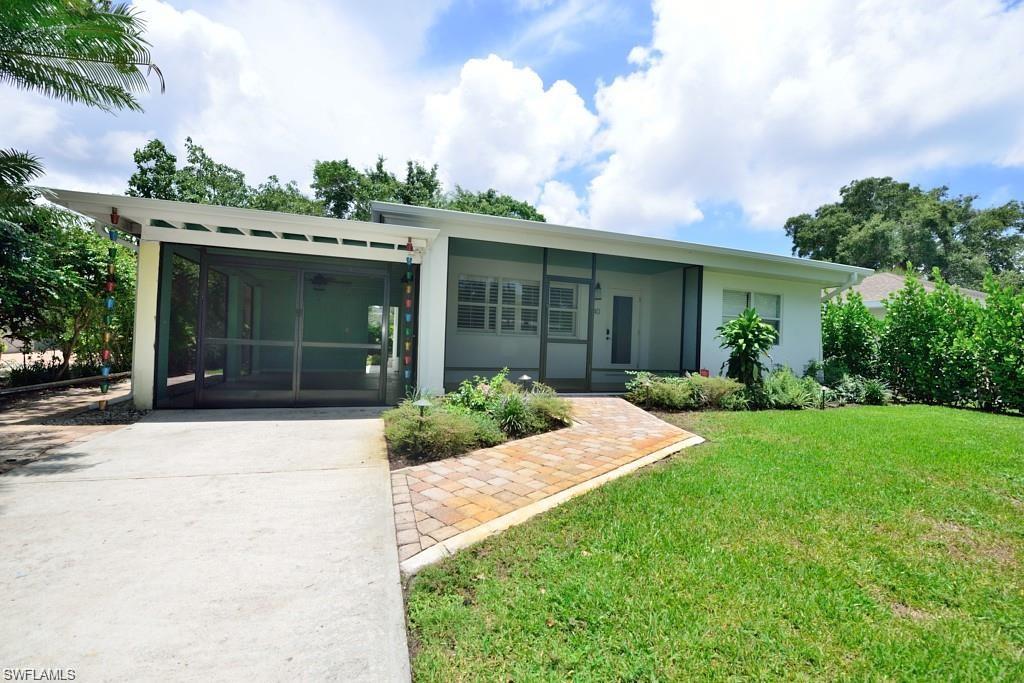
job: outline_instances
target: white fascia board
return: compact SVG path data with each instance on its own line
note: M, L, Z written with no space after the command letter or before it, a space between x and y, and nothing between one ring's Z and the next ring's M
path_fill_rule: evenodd
M438 230L429 227L401 226L350 220L183 202L74 191L52 188L39 188L46 199L109 225L111 209L116 207L120 216L119 227L138 234L139 227L150 225L154 219L176 224L188 222L203 225L210 228L231 227L246 230L265 230L277 233L285 232L338 239L350 239L366 241L387 241L404 244L411 238L416 249L423 249L438 235Z
M431 227L443 230L450 236L601 253L699 265L727 272L778 276L820 283L824 286L838 286L848 283L854 275L858 281L875 271L871 269L828 262L635 235L454 211L381 202L372 202L373 219L395 224Z
M146 242L163 242L201 246L281 253L299 254L313 256L324 256L399 263L404 263L408 254L406 250L318 243L308 241L207 232L143 225L141 231L141 241ZM422 259L422 250L413 252L413 263L420 263Z

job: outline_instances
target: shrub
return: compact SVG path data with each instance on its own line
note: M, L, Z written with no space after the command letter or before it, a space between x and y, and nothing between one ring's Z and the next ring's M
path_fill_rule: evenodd
M848 375L844 375L841 379L826 390L826 401L829 403L843 405L850 403L862 403L864 399L864 382L860 378Z
M766 407L778 409L803 409L813 407L817 405L821 395L821 388L813 378L799 378L788 368L783 367L775 370L765 379L762 390L763 400Z
M442 458L462 453L482 445L493 445L504 441L504 435L493 419L486 415L478 414L472 415L462 410L448 410L441 404L437 404L425 411L421 418L418 407L407 401L384 413L385 435L390 446L398 453L416 458Z
M844 374L853 374L868 377L875 376L877 368L878 345L882 322L873 316L864 304L862 297L858 292L848 292L845 298L840 297L824 303L822 309L822 351L825 359L833 364L832 372L826 372L825 381L836 380Z
M489 379L476 376L469 380L463 380L457 389L445 396L445 402L451 405L460 406L475 411L489 412L497 407L503 396L518 389L507 380L508 368L500 371Z
M534 390L529 397L528 404L535 427L532 431L538 432L563 427L571 424L572 419L571 404L565 399L556 395L552 390L544 391L538 391L535 384Z
M742 384L734 380L721 377L703 377L698 374L691 374L684 376L661 376L648 372L631 372L632 379L628 381L626 398L632 402L643 407L670 410L680 410L708 408L713 409L746 409L746 401L742 397L744 388Z
M763 370L762 358L768 358L768 352L777 339L777 331L770 325L764 322L754 309L748 308L738 317L717 328L717 336L722 340L721 348L727 348L731 351L729 357L722 367L727 368L726 376L741 381L748 389L761 383Z
M699 407L711 409L724 409L731 410L744 409L748 408L744 390L744 386L738 381L724 377L704 377L698 374L691 374L685 379L694 387L696 400Z
M718 407L723 410L734 411L742 411L750 409L750 404L744 391L743 390L723 396Z
M887 315L880 341L880 373L896 393L912 401L953 405L964 405L975 402L978 398L979 378L982 374L975 338L981 311L978 303L964 296L943 281L935 269L936 290L931 293L926 292L916 278L908 277L905 287L885 302Z
M977 356L984 375L984 383L981 389L981 398L985 407L1011 408L1024 412L1024 291L1017 291L1009 286L1002 286L991 275L985 278L984 290L987 295L986 304L979 313L976 334Z
M532 419L531 413L523 394L511 392L500 396L493 405L489 413L503 431L511 436L520 436L533 430L536 424Z
M861 402L868 405L886 405L892 402L892 393L888 386L884 381L876 379L864 379L861 387L862 398Z

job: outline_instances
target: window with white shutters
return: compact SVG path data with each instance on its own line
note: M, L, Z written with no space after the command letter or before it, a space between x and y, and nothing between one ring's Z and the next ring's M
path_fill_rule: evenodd
M540 283L535 281L466 275L459 275L458 287L457 328L461 331L481 332L511 335L534 335L538 333Z

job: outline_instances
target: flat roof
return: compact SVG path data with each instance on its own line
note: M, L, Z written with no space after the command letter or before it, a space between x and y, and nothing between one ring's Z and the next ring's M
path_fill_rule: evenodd
M435 208L376 201L371 203L374 220L402 218L415 220L417 225L440 228L453 224L515 230L564 237L576 237L590 241L600 241L612 244L628 244L662 248L678 249L693 253L751 259L863 277L873 273L872 269L831 262L731 248L617 232L520 219L478 214Z

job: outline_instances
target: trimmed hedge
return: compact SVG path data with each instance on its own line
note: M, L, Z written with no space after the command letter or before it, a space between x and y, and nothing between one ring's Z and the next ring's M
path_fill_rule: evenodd
M1013 410L1024 412L1024 293L987 276L983 288L987 296L984 304L967 297L948 284L934 271L935 291L927 292L914 276L908 276L905 287L885 301L886 317L874 327L864 319L869 314L856 294L844 300L826 303L823 309L823 349L825 353L826 384L833 387L838 370L884 381L890 390L905 401L1002 411ZM872 348L877 348L876 362L857 365L855 358L862 354L867 358Z

